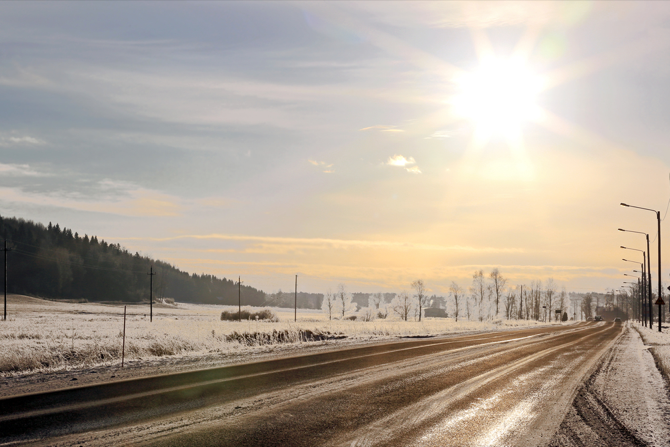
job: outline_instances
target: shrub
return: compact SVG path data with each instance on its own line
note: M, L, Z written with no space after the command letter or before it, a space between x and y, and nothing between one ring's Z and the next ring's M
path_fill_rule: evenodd
M251 312L247 310L242 310L241 312L237 312L223 311L221 314L221 321L237 321L238 319L245 320L253 319L254 320L261 320L266 321L275 322L279 321L278 317L269 309L263 309L257 312Z

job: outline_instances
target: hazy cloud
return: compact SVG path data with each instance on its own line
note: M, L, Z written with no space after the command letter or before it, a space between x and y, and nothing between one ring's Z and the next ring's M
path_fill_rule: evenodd
M391 157L390 156L387 162L387 165L404 167L408 165L414 164L416 163L413 157L405 158L404 156L400 155L395 155Z

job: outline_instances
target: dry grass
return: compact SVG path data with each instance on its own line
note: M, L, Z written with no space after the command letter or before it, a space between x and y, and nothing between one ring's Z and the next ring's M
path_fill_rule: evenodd
M668 380L670 380L670 333L665 329L666 332L658 332L656 325L652 330L637 323L632 323L634 328L639 332L645 344L650 346L649 350L652 354L657 364Z
M427 319L421 323L392 320L378 320L369 322L329 320L319 310L298 310L298 322L293 322L293 310L275 308L271 309L279 318L278 322L248 320L240 322L220 320L221 311L238 310L232 306L179 304L154 306L153 322L149 322L148 305L128 305L126 328L126 360L140 360L155 357L179 355L195 356L215 353L223 355L244 352L275 344L294 344L298 350L303 343L326 343L330 340L343 337L363 340L388 339L403 336L429 336L468 331L497 330L504 327L533 326L539 324L531 321L501 321L486 323L462 321L456 322L452 319ZM0 321L0 374L13 374L27 371L64 369L75 367L116 364L121 361L123 322L123 306L82 303L59 303L26 297L12 296L9 301L9 318L7 322Z

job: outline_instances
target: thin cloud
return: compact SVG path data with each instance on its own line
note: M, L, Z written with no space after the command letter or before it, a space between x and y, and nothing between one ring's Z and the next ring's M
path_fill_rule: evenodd
M27 176L31 177L44 176L47 174L42 173L30 168L29 164L4 164L0 163L0 175L9 176Z
M6 135L0 134L0 147L6 147L18 145L41 145L46 143L42 140L28 135L19 136L13 135Z
M386 164L390 166L394 166L405 167L408 165L412 165L417 163L416 162L413 157L405 158L404 156L396 154L388 159Z
M419 166L413 166L405 169L409 172L415 174L421 174L421 170L417 167Z
M395 126L381 125L374 125L376 126L371 126L359 129L359 131L377 130L385 132L404 132L404 130L403 129L399 129Z
M248 242L271 245L275 244L288 246L289 249L303 248L312 249L329 249L338 248L343 249L360 247L361 248L368 248L372 247L379 248L410 250L443 251L457 251L477 253L525 253L523 249L519 248L479 247L455 245L446 246L442 245L420 244L407 242L387 241L346 240L338 239L316 238L275 237L269 236L253 236L215 233L203 235L183 235L160 238L116 237L114 239L139 241L146 240L160 242L174 241L186 239L203 240L218 240Z
M333 167L333 164L322 161L318 161L310 159L309 158L308 162L313 165L322 169L323 169L322 173L333 173L334 171L333 169L329 169Z

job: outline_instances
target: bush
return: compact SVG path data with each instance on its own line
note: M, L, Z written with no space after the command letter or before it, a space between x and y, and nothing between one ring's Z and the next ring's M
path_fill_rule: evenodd
M241 312L237 312L223 311L221 314L221 321L238 321L238 319L245 320L253 319L254 320L262 320L266 321L275 322L279 321L278 317L269 309L263 309L257 312L251 312L247 310L242 310Z

